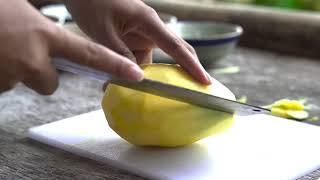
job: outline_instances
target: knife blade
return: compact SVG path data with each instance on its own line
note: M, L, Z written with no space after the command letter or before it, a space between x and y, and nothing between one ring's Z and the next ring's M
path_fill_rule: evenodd
M53 63L58 69L81 75L85 75L98 80L104 81L128 88L141 91L166 98L183 102L214 110L230 113L235 113L238 115L243 115L266 114L270 114L270 110L260 107L227 99L212 95L192 90L185 88L164 83L146 78L139 82L134 82L123 80L106 73L87 67L80 65L64 59L58 58L54 58Z

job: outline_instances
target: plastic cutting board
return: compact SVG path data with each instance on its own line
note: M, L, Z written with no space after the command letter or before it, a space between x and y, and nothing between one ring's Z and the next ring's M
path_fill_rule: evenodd
M123 169L147 178L156 179L181 180L233 180L237 179L242 180L282 180L293 179L306 174L320 167L320 127L265 115L258 115L243 117L237 117L232 128L222 133L205 139L189 146L178 148L144 148L131 145L122 139L108 127L105 117L102 110L99 110L36 127L30 129L28 136L33 139L41 142L70 152L85 157Z

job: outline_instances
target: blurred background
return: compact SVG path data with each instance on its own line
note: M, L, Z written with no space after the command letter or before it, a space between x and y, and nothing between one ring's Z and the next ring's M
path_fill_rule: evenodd
M294 9L299 9L315 11L319 11L320 9L320 1L318 0L170 0L173 1L180 1L184 2L191 1L203 3L224 2L235 3L244 4L248 4L266 6L276 7ZM31 2L37 6L41 6L54 3L59 2L58 0L45 0L41 1L37 0L30 0L30 2Z
M186 2L191 1L199 3L204 3L225 2L232 3L245 4L249 4L261 6L265 6L276 7L294 9L300 9L314 11L319 11L320 9L320 1L318 0L170 0L173 1L179 1ZM58 0L31 0L29 1L39 7L45 5L55 3L60 1Z
M318 0L190 0L192 1L204 3L221 2L237 3L242 4L248 4L262 6L266 6L283 8L294 9L298 9L315 11L319 11L320 9L320 1ZM184 0L175 0L178 1L186 1Z

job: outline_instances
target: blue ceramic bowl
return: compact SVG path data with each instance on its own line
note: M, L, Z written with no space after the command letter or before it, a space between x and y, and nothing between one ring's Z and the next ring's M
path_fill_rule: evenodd
M183 21L182 21L167 24L170 29L189 43L195 49L200 60L203 65L210 65L222 59L228 55L232 51L236 45L243 31L243 30L240 26L226 23L208 22ZM168 60L163 60L168 62Z

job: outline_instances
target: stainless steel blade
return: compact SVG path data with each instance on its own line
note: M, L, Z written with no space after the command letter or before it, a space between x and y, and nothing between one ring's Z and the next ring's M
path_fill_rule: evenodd
M145 79L139 82L131 82L120 79L103 72L87 67L80 65L64 59L58 58L53 59L53 63L56 67L58 69L81 75L88 76L101 81L108 81L117 85L141 91L155 95L196 105L206 108L217 110L229 113L236 113L239 115L268 114L270 114L270 110L255 106L238 102L207 94L176 86L148 79Z
M117 85L137 90L149 93L155 95L175 100L197 105L202 107L225 112L230 113L236 113L239 115L268 114L270 114L270 110L255 106L230 100L196 91L160 82L148 79L145 79L140 82L131 82L120 80L116 80L114 79L110 82Z

